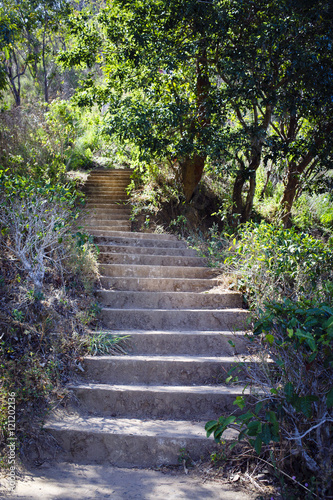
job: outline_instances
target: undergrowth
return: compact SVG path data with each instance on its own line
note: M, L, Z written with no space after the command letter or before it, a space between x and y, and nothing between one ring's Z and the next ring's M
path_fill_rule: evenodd
M280 225L263 223L259 224L250 223L240 227L237 234L230 236L213 231L207 244L220 266L221 270L236 276L238 289L242 291L251 310L254 326L254 336L249 337L253 344L254 356L248 358L252 363L240 362L229 371L229 383L240 384L239 373L245 372L251 387L251 395L238 396L235 401L235 412L206 423L207 436L213 433L218 443L229 426L239 430L239 441L246 441L258 455L258 459L266 461L279 479L283 499L314 498L328 499L332 493L333 421L333 255L332 239L320 239L294 229L283 229Z
M40 423L46 411L66 400L65 384L82 371L82 357L87 354L93 355L120 352L120 338L101 333L98 315L101 309L93 294L99 279L97 262L98 248L93 244L92 239L81 230L77 222L78 209L77 202L80 198L73 183L67 187L17 174L13 177L8 170L0 174L0 245L1 249L0 266L0 371L1 396L0 421L2 466L8 465L5 459L8 439L8 395L15 394L17 452L31 461L40 455L35 451L42 446Z

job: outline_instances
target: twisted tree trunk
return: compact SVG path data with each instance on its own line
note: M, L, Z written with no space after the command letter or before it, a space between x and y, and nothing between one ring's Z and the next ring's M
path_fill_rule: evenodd
M196 85L197 107L197 112L191 124L191 131L194 137L202 141L202 132L204 128L210 125L210 120L208 114L207 104L209 99L210 83L209 79L207 55L206 48L202 48L196 62L196 72L197 76ZM196 188L200 181L202 176L207 154L194 152L191 156L184 158L180 163L183 188L186 201L190 201Z

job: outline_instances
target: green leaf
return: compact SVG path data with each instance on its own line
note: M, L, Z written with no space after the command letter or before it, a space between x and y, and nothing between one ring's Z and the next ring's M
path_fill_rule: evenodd
M258 435L261 431L261 422L257 420L255 421L253 421L249 422L248 427L248 435L250 436L254 436Z
M262 447L262 443L263 443L261 438L258 435L255 441L254 440L254 445L255 451L256 451L258 455L260 455Z
M333 406L333 388L331 388L329 392L327 394L327 400L326 398L327 406L328 408L332 408Z
M317 401L319 397L310 395L311 396L307 396L300 398L297 402L297 406L303 413L306 417L310 419L312 416L312 402Z
M214 433L214 439L216 443L219 443L221 439L223 433L225 429L224 429L220 427L221 428L217 428Z
M208 438L214 430L218 424L219 423L215 420L211 421L210 421L205 424L205 428L207 435Z
M271 434L270 425L268 424L264 424L262 427L261 437L263 442L268 445L271 440Z
M222 425L223 425L224 428L228 427L228 426L234 422L235 422L236 418L237 417L232 415L230 416L225 418Z
M268 334L265 336L265 340L271 345L273 345L274 341L274 336L272 334Z
M273 424L277 422L277 418L275 412L270 410L270 411L267 412L266 417L269 422L273 423Z
M245 400L243 396L237 396L235 402L234 400L233 405L237 405L240 409L245 409L243 408L247 405L246 404Z
M257 403L255 407L255 413L257 416L262 408L263 404L263 402L262 401L261 401Z
M288 402L292 402L291 401L294 395L294 388L292 383L290 382L289 382L285 385L284 389L284 393L285 391L286 398Z

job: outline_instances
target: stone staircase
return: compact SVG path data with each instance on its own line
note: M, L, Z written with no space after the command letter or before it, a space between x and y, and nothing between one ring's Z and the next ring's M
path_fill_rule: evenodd
M205 265L205 261L173 235L130 232L130 209L126 204L125 189L130 180L131 170L93 171L86 184L90 214L86 221L100 249L100 263L102 289L97 294L103 307L101 315L109 333L128 335L128 355L86 357L83 364L85 372L84 381L70 386L80 404L80 411L66 414L59 412L50 417L45 426L63 447L65 460L83 463L95 462L126 466L155 466L163 464L177 464L179 455L187 451L193 460L199 458L213 443L205 437L204 423L236 408L232 404L236 396L242 394L243 387L222 385L228 370L238 354L247 352L243 331L247 314L241 307L241 296L237 293L221 291L216 273Z

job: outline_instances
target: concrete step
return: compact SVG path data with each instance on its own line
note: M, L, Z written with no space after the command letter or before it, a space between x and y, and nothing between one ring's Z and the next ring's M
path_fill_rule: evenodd
M163 278L163 281L159 278L115 277L107 276L101 276L100 280L103 288L108 289L122 290L139 291L173 291L177 292L186 291L195 291L199 292L208 290L213 287L217 286L221 283L219 279L205 279Z
M193 257L197 257L197 253L194 249L182 248L171 248L149 247L144 247L124 245L125 246L117 245L108 245L98 244L101 254L110 254L125 253L129 254L142 255L181 256Z
M144 255L140 254L118 253L117 254L100 252L99 257L99 261L104 263L113 264L128 264L158 266L184 266L201 267L205 266L206 259L198 257L179 256L161 255L156 255L148 254Z
M216 275L216 271L210 268L204 267L169 266L147 265L123 264L100 264L100 273L105 276L121 277L166 278L181 278L204 279L212 278Z
M187 249L186 243L184 241L178 240L154 239L154 235L150 233L134 233L125 232L122 234L117 233L113 235L109 234L108 236L96 235L94 237L94 241L99 245L110 244L114 244L122 246L138 247L159 248L174 248ZM133 235L137 234L146 234L145 238L137 238Z
M129 177L135 172L131 169L121 169L105 170L104 168L104 171L100 170L94 170L90 172L90 177L97 177L95 178L104 177L109 177L114 178L118 176L125 176Z
M90 182L89 184L88 182L83 186L83 191L87 193L101 193L113 191L120 191L124 192L127 190L128 186L127 182L120 183L108 182L102 183L104 184Z
M249 392L241 386L236 387L218 386L203 386L131 385L91 384L68 385L68 389L73 391L76 398L86 407L87 411L96 414L112 417L165 419L200 420L210 420L219 418L222 411L232 413L236 410L233 403L237 397Z
M121 355L114 356L85 357L82 364L85 371L85 378L91 382L98 383L129 385L148 385L155 384L159 385L178 386L208 385L210 384L215 385L224 383L231 367L239 363L239 358L231 356L177 356ZM250 366L253 362L245 361ZM242 378L240 367L239 378Z
M103 183L99 182L86 182L82 189L86 192L89 193L100 193L114 191L118 191L127 192L128 184L130 184L126 181L122 182L123 181L112 182L114 181L104 181Z
M129 184L129 180L127 179L111 179L107 180L107 179L102 180L92 179L88 179L86 183L84 184L84 188L94 188L98 190L108 187L116 187L121 189L125 189L127 188Z
M111 231L116 231L120 232L127 231L131 229L131 225L129 224L124 224L120 226L116 226L110 225L108 229ZM91 233L91 225L88 229L87 227L87 233L88 231L90 235Z
M87 198L85 208L88 210L93 210L97 212L98 213L102 213L104 212L109 213L113 213L117 214L119 210L120 211L119 213L125 212L130 214L131 212L131 207L126 203L128 202L111 203L99 202L93 203L88 199Z
M128 195L126 194L124 190L107 190L102 192L98 192L86 191L85 189L84 193L85 193L87 198L92 202L94 202L98 200L100 202L106 201L107 202L114 200L126 200L128 199Z
M180 309L204 309L242 308L242 297L240 293L236 292L206 293L184 292L151 292L129 291L118 291L100 290L97 293L98 301L105 306L112 308L125 309L131 308L140 309L171 309L175 310Z
M212 437L208 441L204 428L205 422L192 422L180 420L149 420L97 417L82 417L75 415L66 416L61 413L58 418L55 417L44 425L44 429L50 432L64 449L63 460L80 463L108 463L123 467L146 467L177 464L182 449L189 450L192 460L198 460L205 452L210 453L214 444ZM237 439L237 431L231 430L224 433L224 440L230 440Z
M127 196L127 194L123 188L103 188L92 187L86 186L83 191L84 191L89 199L97 199L103 200L104 198L108 198L110 195L115 196L121 196L119 197Z
M115 209L112 208L108 210L103 209L101 210L97 207L90 207L83 210L86 215L86 220L90 221L91 220L116 219L129 221L131 213L130 209L123 208Z
M94 219L85 218L83 222L84 225L88 227L98 227L99 229L103 229L103 226L104 227L108 228L110 224L114 226L119 226L127 224L131 224L130 223L129 219L125 216L122 218L113 218L101 220L101 219L95 217Z
M89 233L94 229L104 231L119 231L123 232L125 231L129 231L131 227L131 223L130 222L122 221L112 221L105 225L100 225L100 223L96 222L92 222L85 225L86 229Z
M84 185L85 186L94 186L98 187L106 185L117 185L127 187L130 182L130 178L128 177L121 177L117 176L116 178L111 178L113 177L108 178L99 176L91 177L90 175Z
M203 330L203 329L216 331L223 330L229 330L234 331L246 328L246 321L248 317L248 312L241 309L211 309L207 310L195 309L180 309L176 310L156 309L129 309L103 308L100 315L101 318L108 328L123 330L131 329L162 330Z
M133 172L134 171L119 171L101 172L93 171L95 172L91 172L88 178L89 179L96 179L100 180L105 179L130 179Z
M109 193L111 194L94 196L89 196L89 201L92 205L96 205L100 203L110 203L108 204L119 202L125 202L128 200L128 196L125 194Z
M114 212L114 210L120 211L119 213L123 212L131 214L131 209L127 202L127 200L115 200L111 202L107 203L103 202L102 203L97 201L93 203L91 203L88 198L86 201L85 209L88 210L93 210L99 213L103 213L108 214Z
M176 236L168 233L152 233L132 232L124 232L123 237L127 239L134 239L139 241L147 239L149 240L153 239L155 241L161 241L165 242L170 241L176 244L177 243L181 243L186 246L186 243L179 240L178 240ZM108 236L112 236L112 234L110 235Z
M121 213L119 214L115 211L108 216L110 217L101 218L100 214L94 213L88 214L84 219L83 223L90 224L97 221L102 225L106 225L111 222L119 223L124 222L130 222L129 219L129 214L125 213L123 214Z
M244 332L218 331L220 332L201 330L181 331L161 330L157 331L137 330L124 330L120 333L126 337L123 341L124 349L128 354L145 355L180 355L198 355L211 357L216 356L233 356L247 353L247 349L250 342ZM119 336L119 331L108 331L108 333Z

